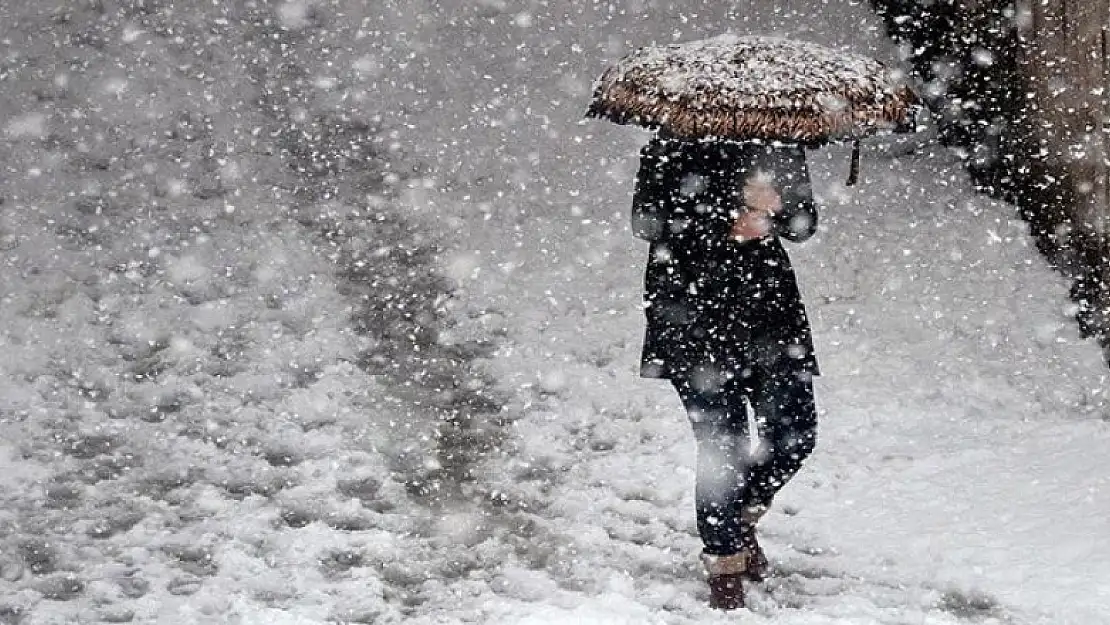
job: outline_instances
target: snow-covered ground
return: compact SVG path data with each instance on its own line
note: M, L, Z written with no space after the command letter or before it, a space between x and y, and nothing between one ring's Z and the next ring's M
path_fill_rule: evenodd
M817 383L822 420L818 450L763 524L775 573L744 613L724 615L705 609L692 512L693 444L677 399L666 384L636 378L640 335L639 282L645 248L625 227L641 131L580 120L592 77L631 45L732 32L799 36L888 58L892 54L865 5L849 2L509 2L359 1L220 4L108 1L0 4L0 129L3 133L0 223L0 623L598 623L1090 624L1110 621L1110 458L1106 371L1096 346L1080 339L1070 319L1065 284L1039 258L1011 206L973 195L956 159L938 147L865 149L861 186L845 189L846 149L811 152L814 182L824 208L819 236L792 251L812 319L824 374Z

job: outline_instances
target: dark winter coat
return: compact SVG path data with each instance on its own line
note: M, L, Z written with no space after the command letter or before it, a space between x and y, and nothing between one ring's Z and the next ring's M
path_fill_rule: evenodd
M759 367L774 371L801 371L818 374L810 329L793 270L780 238L798 242L808 239L815 232L818 221L802 147L656 138L642 152L632 211L632 228L634 235L651 243L644 281L647 324L640 373L646 377L674 378L742 374L745 369ZM782 199L782 210L774 216L771 236L745 242L732 241L728 234L738 214L744 210L742 194L745 179L758 173L769 174Z

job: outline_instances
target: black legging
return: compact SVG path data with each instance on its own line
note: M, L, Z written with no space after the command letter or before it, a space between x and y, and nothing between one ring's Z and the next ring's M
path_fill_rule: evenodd
M741 523L741 512L746 508L757 510L768 507L776 493L793 477L815 446L817 419L812 382L809 373L756 371L745 376L735 376L717 388L701 389L689 380L673 380L688 413L697 442L698 456L696 499L698 529L704 544L704 552L713 555L730 555L740 552L751 528ZM761 444L754 455L750 445L747 410L749 402L755 414Z

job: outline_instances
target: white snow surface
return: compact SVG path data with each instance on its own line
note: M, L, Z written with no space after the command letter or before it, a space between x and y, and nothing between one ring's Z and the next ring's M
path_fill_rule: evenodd
M207 2L58 2L0 4L0 124L3 134L0 228L0 623L316 624L331 623L691 624L695 623L1084 625L1110 622L1110 472L1107 373L1096 345L1077 336L1064 280L1043 263L1012 206L974 194L957 158L936 146L865 145L861 185L846 189L847 148L810 152L814 184L822 206L819 234L791 251L812 319L823 376L816 382L822 423L817 450L761 526L775 573L740 614L708 610L693 518L693 443L677 398L666 384L637 378L641 332L640 277L646 250L625 225L642 131L580 120L593 75L636 46L732 33L795 37L889 59L893 52L864 3L834 2L581 2L299 1L235 8ZM350 281L350 258L376 258L385 227L371 218L383 205L398 210L445 247L436 262L457 286L440 344L496 339L498 349L478 362L496 381L510 426L501 451L474 465L474 480L441 502L411 494L404 480L435 464L433 427L413 406L427 400L363 369L359 356L374 347L353 327L361 296L390 298L395 279L359 291ZM386 191L368 191L358 179L305 197L297 187L320 179L277 162L282 143L270 131L324 114L351 116L384 129L382 148L418 175L386 175ZM279 114L258 96L256 80L277 82ZM341 167L306 150L305 167ZM249 32L244 25L254 10L269 17Z

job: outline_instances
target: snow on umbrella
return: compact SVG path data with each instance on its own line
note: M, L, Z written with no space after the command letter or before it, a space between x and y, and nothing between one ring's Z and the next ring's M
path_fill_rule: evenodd
M709 39L669 45L639 48L605 71L596 84L587 116L663 129L673 136L690 139L713 138L740 140L766 140L816 144L837 140L858 139L878 131L909 127L920 102L915 93L884 65L871 58L834 50L808 42L772 37L723 35ZM853 155L853 172L857 166L858 148Z

